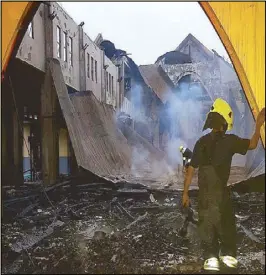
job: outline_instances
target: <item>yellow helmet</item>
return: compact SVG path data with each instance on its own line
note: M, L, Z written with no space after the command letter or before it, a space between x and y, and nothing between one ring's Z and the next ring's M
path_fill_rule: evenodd
M184 147L182 146L179 147L180 152L182 152L182 151Z
M233 127L233 120L234 122L233 112L230 106L227 102L220 98L217 98L213 104L209 113L208 114L208 115L212 113L217 113L221 115L225 120L227 124L227 130L229 130L230 131ZM208 121L208 117L207 117L203 130L209 128Z

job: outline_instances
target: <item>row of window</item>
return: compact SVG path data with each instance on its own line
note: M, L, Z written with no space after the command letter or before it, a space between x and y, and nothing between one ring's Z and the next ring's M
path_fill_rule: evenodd
M95 59L88 53L87 54L87 76L89 79L90 77L93 82L95 77L95 81L97 84L97 68L98 70L97 60L93 60Z
M108 93L108 91L111 92L112 97L113 96L114 90L114 80L113 76L106 71L105 74L105 89Z
M69 54L69 62L70 66L73 66L73 41L72 37L68 37L67 33L63 31L63 58L64 62L68 62L68 52ZM97 71L98 67L97 60L93 60L95 59L88 53L87 54L87 77L90 78L97 83ZM113 96L114 88L114 81L113 76L107 72L105 72L105 89L108 93L109 90ZM57 28L57 34L56 32L57 40L57 57L61 59L62 57L62 33L61 29L58 25ZM28 33L31 38L34 38L33 27L33 23L31 22L28 27Z
M63 58L64 62L68 62L68 56L69 58L69 65L72 66L73 66L73 41L72 37L68 36L66 32L63 32ZM62 57L62 32L60 27L58 25L57 27L57 31L56 35L57 43L57 57L61 59Z
M94 81L94 79L97 84L97 60L93 60L95 59L88 53L87 54L87 77L92 79L90 80ZM108 93L109 90L113 96L114 90L114 78L106 70L104 78L105 82L105 89Z
M63 32L63 59L66 63L68 60L68 56L67 51L69 48L69 62L70 66L73 66L73 39L70 37L68 37L66 32ZM62 37L61 36L61 29L58 25L57 27L57 57L61 59L62 57L62 52L61 48L62 40L61 42ZM33 22L30 22L28 26L27 32L30 37L34 39L34 37Z

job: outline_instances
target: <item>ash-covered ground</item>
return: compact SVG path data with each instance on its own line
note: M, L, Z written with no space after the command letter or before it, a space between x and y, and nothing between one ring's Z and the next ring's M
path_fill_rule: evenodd
M37 196L31 196L33 187L23 188L19 191L6 191L3 205L2 234L2 273L48 274L71 273L111 274L140 273L169 273L195 274L201 273L202 261L196 225L189 224L187 237L180 237L179 231L183 224L185 217L180 206L181 193L168 190L148 190L139 186L133 189L127 185L116 188L105 185L89 185L72 186L63 186ZM240 262L238 274L265 274L265 201L264 194L251 193L234 196L238 224L238 258ZM191 195L192 199L192 205L196 216L197 204L196 193Z

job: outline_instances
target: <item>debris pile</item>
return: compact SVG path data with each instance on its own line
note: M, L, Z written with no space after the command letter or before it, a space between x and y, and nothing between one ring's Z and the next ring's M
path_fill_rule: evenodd
M16 198L11 198L15 193L6 192L3 204L2 237L2 273L91 273L95 274L112 273L172 273L197 274L201 272L202 262L201 253L196 224L189 222L186 236L180 236L179 232L185 221L185 216L180 205L181 193L170 190L152 190L138 184L121 183L113 185L107 184L92 184L72 185L70 181L48 191L36 186L25 188L27 192L16 191ZM252 193L241 195L235 194L236 213L238 229L238 250L240 265L239 274L264 274L265 260L264 194ZM196 196L192 193L191 198L192 207L196 218L197 202Z

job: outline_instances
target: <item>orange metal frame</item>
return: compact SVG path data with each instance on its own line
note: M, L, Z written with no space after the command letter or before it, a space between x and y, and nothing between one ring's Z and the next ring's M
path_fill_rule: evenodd
M16 54L24 36L28 26L30 22L33 18L41 2L37 1L31 2L11 2L1 2L1 6L2 16L1 20L2 22L2 39L8 40L10 41L4 41L6 47L2 51L2 67L1 69L2 81L9 64L12 59ZM12 12L10 9L14 8L13 5L22 5L14 18Z

